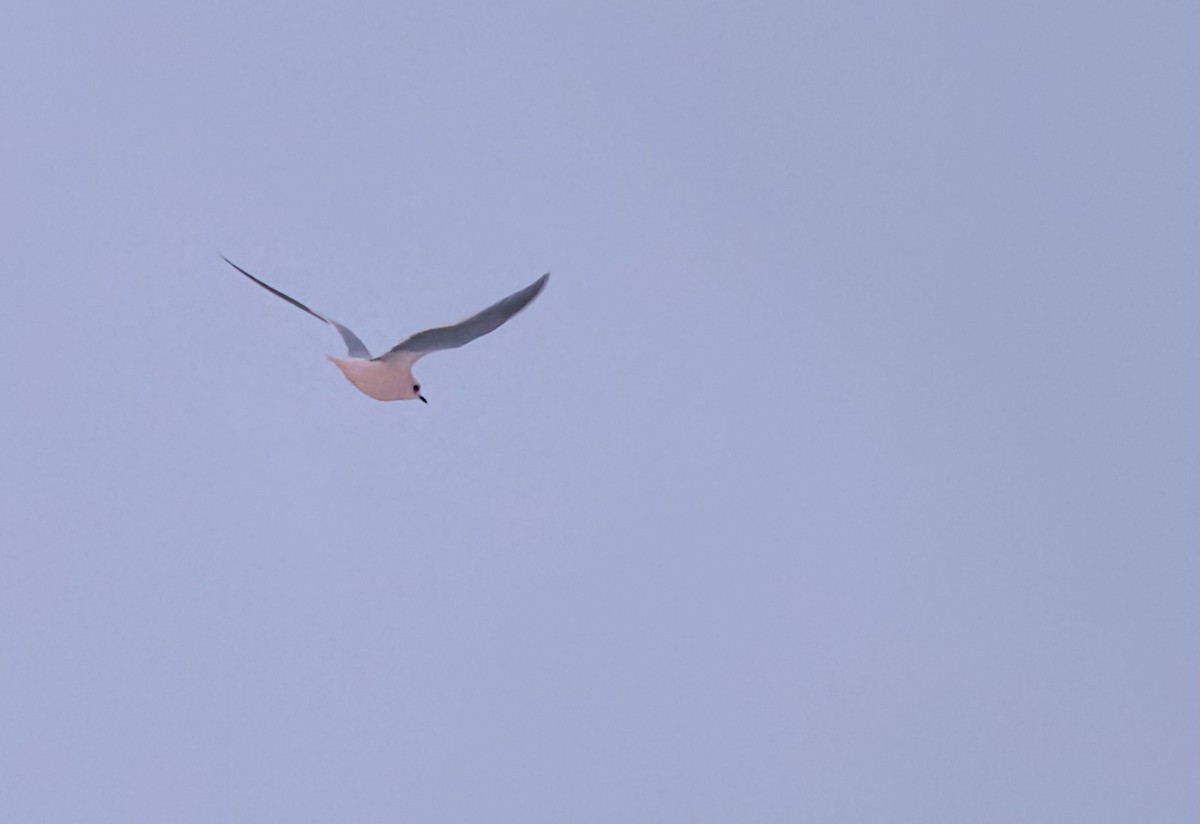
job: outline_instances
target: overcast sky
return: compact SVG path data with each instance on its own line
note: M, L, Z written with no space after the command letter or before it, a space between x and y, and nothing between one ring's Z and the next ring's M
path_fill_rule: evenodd
M17 3L0 14L0 821L33 824L309 822L1193 822L1200 809L1198 570L1198 13L1193 2L465 2ZM511 324L461 350L429 356L415 370L430 403L378 403L357 392L323 356L343 353L336 333L238 276L220 254L354 329L374 352L423 327L457 320L551 271L547 291Z

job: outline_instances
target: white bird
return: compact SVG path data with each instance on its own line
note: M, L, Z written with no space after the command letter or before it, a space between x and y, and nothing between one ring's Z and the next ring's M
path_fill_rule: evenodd
M274 288L222 256L225 261L243 275L263 288L336 329L347 347L348 358L328 357L354 386L372 398L382 401L418 399L427 403L411 370L414 363L422 357L434 351L457 348L493 331L506 322L532 302L543 290L549 278L549 272L531 284L457 324L429 329L413 334L378 357L372 358L362 341L348 328L334 320L318 313L286 294Z

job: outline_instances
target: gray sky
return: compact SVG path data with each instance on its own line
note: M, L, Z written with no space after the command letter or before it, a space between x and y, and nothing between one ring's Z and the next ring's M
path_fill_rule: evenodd
M1197 8L1189 3L506 3L8 4L0 17L0 233L3 279L0 439L0 819L25 824L76 822L1188 822L1198 814L1197 469ZM466 348L426 358L415 369L431 404L371 402L322 358L341 349L335 333L233 273L219 253L353 328L377 352L421 327L459 319L551 270L547 292L513 323Z

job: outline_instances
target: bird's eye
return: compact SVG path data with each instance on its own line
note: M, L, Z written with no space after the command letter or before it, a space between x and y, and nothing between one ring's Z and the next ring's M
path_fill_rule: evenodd
M413 391L418 392L420 391L420 385L418 384L414 384L413 387Z

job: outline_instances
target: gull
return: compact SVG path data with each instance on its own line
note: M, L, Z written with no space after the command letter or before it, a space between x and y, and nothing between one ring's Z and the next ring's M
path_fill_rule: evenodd
M266 290L336 329L348 349L348 358L327 356L353 385L368 396L381 401L409 400L416 399L428 403L411 371L416 361L434 351L458 348L498 328L531 303L543 290L549 278L548 272L531 284L458 323L424 330L408 337L378 357L372 357L363 343L350 329L336 321L319 313L254 276L222 255L225 261L243 275Z

